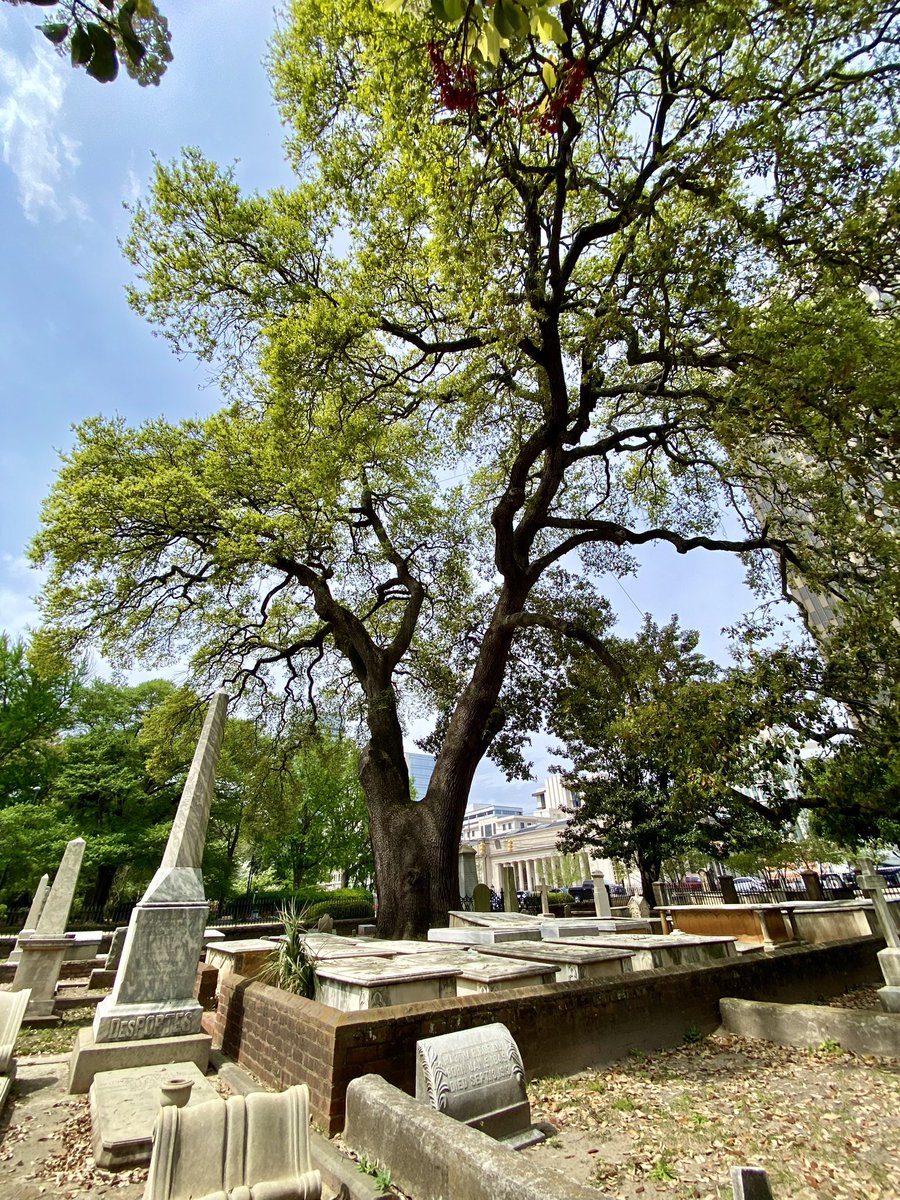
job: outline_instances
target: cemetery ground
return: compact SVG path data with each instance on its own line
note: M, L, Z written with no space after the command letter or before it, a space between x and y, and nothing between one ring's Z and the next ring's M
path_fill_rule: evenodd
M722 1034L687 1040L683 1046L650 1054L636 1054L603 1068L569 1077L542 1077L528 1085L534 1120L551 1122L559 1132L545 1144L524 1152L617 1200L723 1200L731 1196L727 1169L736 1163L766 1166L776 1200L877 1200L898 1195L897 1164L900 1159L900 1061L850 1055L828 1042L814 1051L790 1049ZM90 1008L71 1010L57 1029L23 1029L17 1042L18 1078L0 1123L0 1195L6 1200L82 1200L88 1196L141 1200L147 1171L106 1172L93 1167L88 1097L66 1094L67 1052L78 1026L90 1022ZM877 1007L874 989L849 994L836 1003L854 1007Z

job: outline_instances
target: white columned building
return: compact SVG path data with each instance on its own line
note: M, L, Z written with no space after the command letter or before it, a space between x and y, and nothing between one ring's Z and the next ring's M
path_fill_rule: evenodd
M521 808L505 805L474 805L467 813L463 824L462 845L475 848L478 880L498 891L502 890L502 869L510 866L514 869L517 889L535 892L544 881L552 888L560 888L590 880L593 873L602 873L607 882L616 880L615 868L611 860L592 857L586 850L564 855L557 847L557 840L579 806L581 801L566 788L558 776L551 776L535 791L536 811L533 815L524 814Z

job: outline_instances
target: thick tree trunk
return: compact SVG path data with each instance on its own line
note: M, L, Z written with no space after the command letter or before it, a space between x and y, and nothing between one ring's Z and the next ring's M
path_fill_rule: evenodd
M102 909L106 906L118 868L116 865L102 864L98 868L97 878L92 892L90 901L91 905Z
M644 898L651 907L655 907L656 902L652 885L659 880L662 866L661 862L650 862L639 855L637 861L641 882L642 893Z
M420 801L412 802L393 687L386 686L379 695L369 694L368 721L371 738L361 758L360 775L366 797L378 895L378 935L382 937L424 937L430 926L446 924L448 911L458 906L458 858L461 830L472 778L500 723L495 708L515 631L503 624L508 608L508 595L498 606L494 620L486 632L476 668L451 717L426 796Z

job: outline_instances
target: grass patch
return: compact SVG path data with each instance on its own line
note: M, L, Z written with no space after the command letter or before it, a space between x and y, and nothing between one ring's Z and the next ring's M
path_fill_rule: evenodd
M71 1052L78 1029L92 1024L95 1010L92 1005L67 1011L62 1017L62 1022L59 1026L37 1027L21 1027L17 1038L14 1052L16 1056L25 1056L39 1054L58 1054Z
M647 1178L656 1182L669 1182L673 1181L677 1178L676 1174L668 1162L665 1158L660 1158L657 1162L647 1173Z

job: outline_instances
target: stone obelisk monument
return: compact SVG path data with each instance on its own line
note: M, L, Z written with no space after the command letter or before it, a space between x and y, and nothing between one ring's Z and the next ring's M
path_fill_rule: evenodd
M44 905L49 887L49 876L45 873L40 879L32 900L23 928L18 932L16 944L7 961L11 963L17 963L21 957L20 941L34 933Z
M64 956L72 943L64 935L79 876L85 845L84 839L78 837L68 843L51 888L44 902L33 933L21 939L18 944L21 955L11 989L15 991L30 989L31 995L26 1014L28 1020L53 1018L55 990Z
M208 913L201 868L216 769L224 731L228 697L222 690L211 701L161 863L143 897L132 912L112 993L98 1005L92 1031L82 1030L73 1053L70 1071L70 1092L85 1092L97 1071L178 1061L195 1061L205 1069L211 1040L200 1032L202 1009L192 994Z

